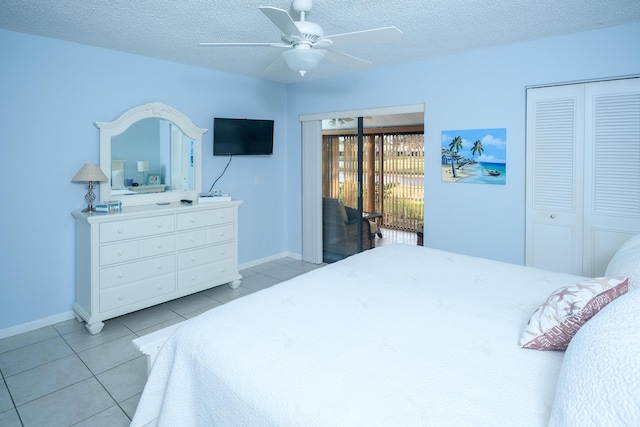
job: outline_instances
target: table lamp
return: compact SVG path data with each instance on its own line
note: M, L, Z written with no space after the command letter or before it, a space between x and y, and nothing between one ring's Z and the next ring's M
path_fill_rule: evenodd
M142 185L146 185L145 178L145 172L149 172L149 162L147 161L137 161L137 168L138 172L141 172L143 177L142 184Z
M87 163L80 169L72 179L72 182L87 182L88 184L87 188L88 190L85 196L88 206L81 212L95 212L95 208L93 205L93 201L95 200L96 196L93 190L93 182L106 182L109 180L97 164L91 164Z

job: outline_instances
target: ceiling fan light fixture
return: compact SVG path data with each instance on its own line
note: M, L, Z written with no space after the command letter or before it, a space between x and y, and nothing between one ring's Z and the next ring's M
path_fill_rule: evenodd
M320 61L324 58L325 50L306 48L295 48L282 52L282 57L291 70L299 72L301 76L305 75L307 71L315 69Z

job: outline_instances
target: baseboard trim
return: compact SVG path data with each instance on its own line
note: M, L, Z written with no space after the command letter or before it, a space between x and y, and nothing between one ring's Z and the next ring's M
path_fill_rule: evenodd
M282 258L289 257L298 260L302 259L301 255L290 252L286 251L288 252L284 252L255 260L245 263L239 265L239 270L245 269L268 262L274 261Z
M3 329L0 330L0 339L1 339L28 332L68 320L75 318L74 312L71 311L66 312L22 324Z

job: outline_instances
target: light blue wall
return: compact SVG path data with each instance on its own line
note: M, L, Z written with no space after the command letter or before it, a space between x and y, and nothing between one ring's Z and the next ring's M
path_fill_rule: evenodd
M301 150L299 114L421 103L426 104L425 125L427 161L425 167L425 241L430 246L517 263L524 261L524 172L525 86L640 73L640 23L620 27L458 54L405 65L344 75L340 77L287 86L241 76L75 44L0 30L0 142L0 175L3 185L0 236L0 331L70 311L74 298L73 221L69 211L83 208L84 187L69 181L84 162L99 162L97 121L110 121L132 107L157 100L181 110L199 127L211 129L213 116L263 118L276 120L274 155L270 158L234 158L225 176L215 186L245 201L240 210L240 262L248 262L285 252L301 253ZM440 180L440 133L443 129L507 127L508 185L444 184ZM212 131L204 135L204 183L205 191L222 171L228 159L212 157Z
M93 122L111 121L130 108L149 102L160 101L178 109L188 116L198 127L212 129L214 116L275 119L274 155L266 158L234 158L226 173L216 187L245 202L240 208L240 227L239 232L240 262L247 262L287 251L287 225L285 195L276 190L286 181L286 102L286 85L87 46L0 30L0 138L2 150L0 156L0 177L3 184L0 217L0 330L71 311L74 298L74 232L71 211L84 208L85 187L70 180L85 162L99 163L99 133ZM224 168L227 158L212 156L212 131L203 136L203 186L207 189ZM260 176L260 185L254 186L254 176Z
M300 217L294 215L301 207L300 170L299 161L301 149L299 115L356 109L425 103L425 245L446 250L520 264L525 262L525 86L532 85L640 74L640 23L618 27L462 53L400 66L349 74L334 78L289 86L289 126L290 140L289 183L291 228L301 229ZM441 183L440 136L443 129L507 128L507 184L503 186ZM300 251L301 245L296 233L290 233L288 245L291 250Z

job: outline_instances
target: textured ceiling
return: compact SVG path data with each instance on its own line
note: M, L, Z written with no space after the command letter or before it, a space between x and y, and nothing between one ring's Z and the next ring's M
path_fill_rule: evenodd
M281 50L273 47L201 47L198 42L280 42L280 31L259 11L258 6L271 6L290 10L291 1L286 0L97 0L1 0L0 5L0 28L43 36L252 76L286 83L320 78L351 71L325 60L304 77L285 68L274 72L263 71L278 57ZM316 0L306 20L322 25L325 35L337 34L393 25L403 32L401 41L344 47L339 51L373 62L372 67L407 62L469 50L624 24L640 20L640 0L369 0Z

